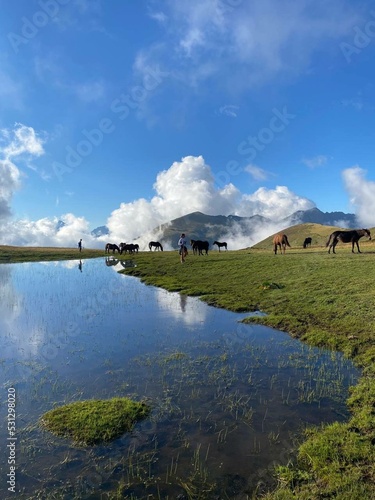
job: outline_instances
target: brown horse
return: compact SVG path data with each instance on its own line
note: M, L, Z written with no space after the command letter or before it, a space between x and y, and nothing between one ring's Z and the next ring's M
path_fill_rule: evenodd
M286 234L280 233L275 235L273 239L274 250L275 256L277 253L277 249L279 246L280 252L285 253L286 246L290 247Z
M364 236L368 236L369 240L371 240L371 232L367 229L358 229L360 230L340 231L341 230L335 231L330 235L325 247L329 247L328 254L331 250L331 247L334 254L335 252L335 248L338 242L340 241L344 243L352 242L352 251L354 254L354 245L356 244L358 252L361 253L358 242L360 238Z

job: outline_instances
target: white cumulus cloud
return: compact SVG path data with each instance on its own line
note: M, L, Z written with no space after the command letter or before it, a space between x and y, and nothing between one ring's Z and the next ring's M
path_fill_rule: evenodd
M245 247L270 234L282 220L285 226L285 218L298 210L305 210L315 206L312 201L294 194L285 186L278 186L274 189L260 188L252 194L241 193L234 184L229 182L223 188L218 188L214 173L202 156L186 156L166 169L159 172L153 186L155 194L150 200L142 198L128 202L124 202L109 215L107 222L110 234L96 238L91 235L88 220L70 213L57 217L44 218L34 221L24 219L11 221L5 220L0 225L0 240L1 244L40 246L76 246L79 239L82 238L84 247L103 247L106 242L115 243L137 241L142 249L146 249L150 239L158 239L161 235L160 226L172 220L190 213L198 211L210 215L237 215L243 217L260 215L271 220L271 225L260 223L256 230L252 227L247 231L234 228L231 235L224 235L231 240L231 249ZM18 186L20 171L10 160L3 160L0 164L0 175L3 181L0 187L0 214L9 215L11 198L14 191ZM33 141L31 133L23 144L30 144L23 148L19 145L13 147L12 151L33 151L35 155L40 151ZM171 248L173 243L164 242L166 249Z
M42 139L38 137L34 129L31 127L26 126L20 123L16 123L13 130L5 129L1 131L4 138L10 140L6 147L2 148L3 155L8 159L25 154L38 157L44 154L43 143Z
M287 217L296 211L303 210L307 210L315 207L315 203L307 198L301 197L293 193L285 186L278 186L274 189L268 189L264 187L260 188L251 195L243 194L241 202L236 212L236 215L245 216L258 214L268 218L274 221L278 221Z
M78 242L82 237L84 247L102 246L90 234L88 221L83 217L77 217L70 213L62 215L60 218L55 217L51 218L43 218L36 221L32 221L25 219L21 219L4 223L0 227L0 238L1 244L35 246L43 246L76 247Z
M298 210L306 210L316 206L312 201L297 195L284 186L278 186L274 189L259 188L254 194L242 194L231 182L219 190L215 185L215 177L209 165L206 164L203 157L186 156L179 162L174 162L169 169L161 171L158 175L153 187L157 193L151 200L141 199L128 203L122 203L119 208L113 211L108 220L107 225L110 231L110 238L115 242L129 242L137 238L142 248L147 248L147 244L150 239L157 239L160 233L153 231L157 227L181 216L197 211L210 215L237 215L243 217L250 217L254 215L260 215L273 220L272 227L258 226L261 236L270 234L277 223ZM241 236L237 230L235 236L237 249L239 243L243 246L249 246L249 233ZM251 242L255 243L253 231Z
M14 158L20 157L24 159L28 162L30 158L41 156L44 152L41 138L38 137L34 129L17 122L13 129L0 129L0 154L2 158L0 160L0 223L5 217L9 217L11 213L11 202L14 192L20 187L21 173L18 167L14 162Z
M355 208L357 218L361 225L369 227L373 227L375 224L375 182L366 179L366 171L358 166L354 166L344 170L342 175L344 180L345 186L350 198L350 201Z
M20 182L20 172L16 166L12 162L8 160L0 160L0 221L5 217L9 217L11 213L11 200L14 192L18 189Z

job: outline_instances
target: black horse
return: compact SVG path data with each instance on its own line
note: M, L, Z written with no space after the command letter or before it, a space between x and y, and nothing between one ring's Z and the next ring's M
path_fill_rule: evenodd
M107 243L105 247L105 253L109 253L109 252L111 249L113 254L117 250L119 254L120 252L120 247L115 244Z
M203 255L203 251L205 251L206 255L208 254L209 244L209 242L207 241L195 240L191 240L190 243L192 247L193 251L193 254L196 254L198 251L198 255Z
M328 254L331 250L331 247L334 254L335 252L335 248L338 242L340 241L344 243L352 242L352 251L354 254L354 245L356 244L358 252L361 253L358 242L360 238L364 236L368 236L369 240L371 240L371 235L369 229L358 229L360 230L339 231L341 230L335 231L330 235L325 247L329 247Z
M131 253L138 252L139 248L139 246L138 244L134 244L120 243L120 254L125 253Z
M213 245L217 245L219 250L220 253L220 248L223 247L224 247L226 251L227 249L227 243L225 242L221 242L215 241L214 240Z
M312 239L311 237L307 237L307 239L306 237L303 244L303 248L308 248L306 247L310 245L310 247L312 243Z
M155 250L159 250L163 251L163 247L160 242L151 241L150 243L149 241L149 248L151 252L153 246L154 248L155 246Z

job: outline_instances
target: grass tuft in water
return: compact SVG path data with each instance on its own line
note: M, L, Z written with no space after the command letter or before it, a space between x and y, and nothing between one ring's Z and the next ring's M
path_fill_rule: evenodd
M113 398L108 400L91 400L74 402L54 409L49 411L42 416L41 421L42 425L53 433L59 436L71 438L76 444L85 445L92 445L112 440L131 430L136 422L145 418L150 414L150 407L143 402L136 402L126 398Z

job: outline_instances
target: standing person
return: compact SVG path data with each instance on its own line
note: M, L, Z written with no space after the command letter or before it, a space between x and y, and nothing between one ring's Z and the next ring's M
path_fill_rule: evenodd
M187 244L186 242L185 233L182 233L180 238L178 242L180 258L181 263L185 262L185 260L187 253Z
M82 239L80 239L78 243L78 248L80 253L82 250Z

